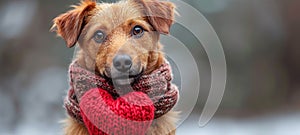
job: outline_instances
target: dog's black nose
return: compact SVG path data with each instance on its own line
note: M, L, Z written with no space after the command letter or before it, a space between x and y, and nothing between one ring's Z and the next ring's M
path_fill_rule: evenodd
M116 69L121 72L126 72L131 68L132 64L132 60L130 56L129 55L125 55L123 54L121 55L116 55L114 59L113 60L113 65L115 68Z

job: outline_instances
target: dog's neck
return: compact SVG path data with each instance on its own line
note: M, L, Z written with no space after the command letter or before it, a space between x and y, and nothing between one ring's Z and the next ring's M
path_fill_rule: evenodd
M82 96L88 91L94 88L100 88L107 91L109 93L116 99L120 94L123 95L128 92L122 90L129 88L131 90L145 93L150 97L153 102L156 109L155 112L155 118L159 118L161 116L165 114L173 108L176 103L178 99L178 89L172 82L172 74L171 67L168 61L164 59L162 65L156 69L151 73L147 75L142 75L135 83L130 86L123 86L121 89L114 87L112 83L108 80L87 70L79 65L78 61L73 61L69 68L70 82L70 88L69 93L65 101L65 107L68 112L68 114L80 122L82 122L79 105Z

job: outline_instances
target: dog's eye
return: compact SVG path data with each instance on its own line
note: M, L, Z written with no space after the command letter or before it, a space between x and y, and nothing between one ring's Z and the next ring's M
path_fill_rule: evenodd
M95 42L100 43L102 43L105 38L105 33L99 30L100 31L96 31L93 38L95 41Z
M135 26L132 30L133 37L134 36L137 38L139 38L143 35L144 31L144 29L140 26L139 25Z

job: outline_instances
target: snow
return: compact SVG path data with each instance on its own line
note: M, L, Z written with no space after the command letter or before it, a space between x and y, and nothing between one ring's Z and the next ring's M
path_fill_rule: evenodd
M182 125L180 125L177 131L177 134L182 135L188 134L191 135L300 135L300 111L299 113L285 114L276 114L265 116L260 116L252 118L236 119L238 118L224 118L220 117L216 118L213 118L211 122L204 127L199 127L197 123L199 118L192 116L189 121L186 122Z

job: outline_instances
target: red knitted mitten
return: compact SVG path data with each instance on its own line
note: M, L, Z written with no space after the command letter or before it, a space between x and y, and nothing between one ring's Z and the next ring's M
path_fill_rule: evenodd
M87 91L82 97L80 103L81 114L84 122L89 131L90 135L126 135L145 135L146 131L150 126L154 117L154 113L155 109L153 104L150 98L145 94L141 92L131 92L121 97L114 99L107 91L97 88Z

